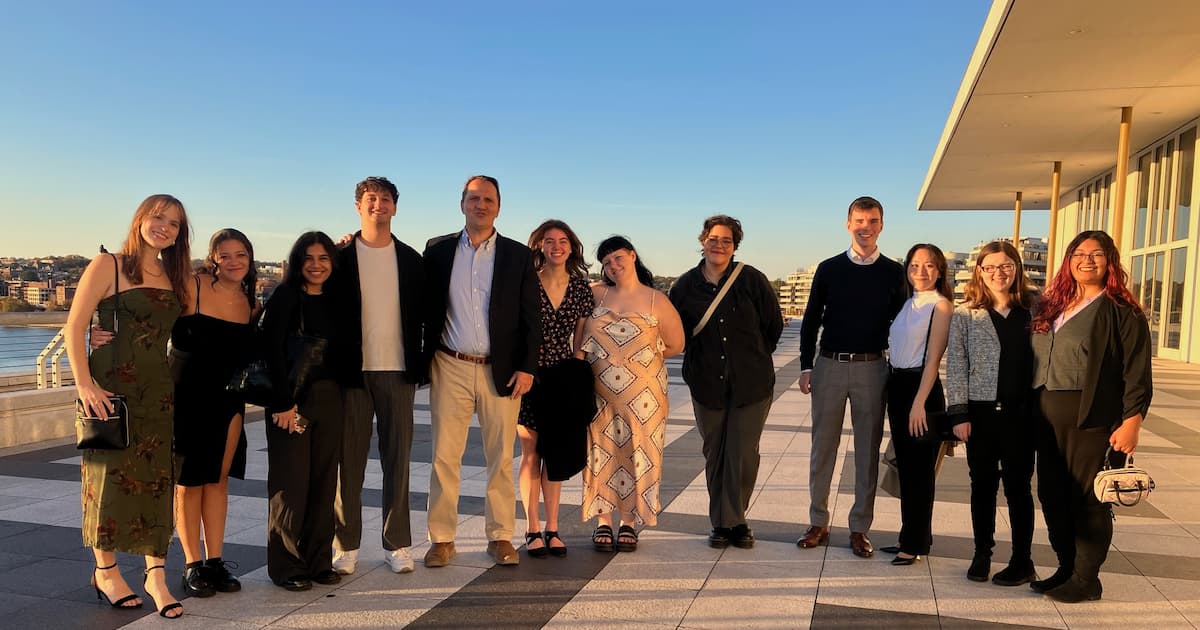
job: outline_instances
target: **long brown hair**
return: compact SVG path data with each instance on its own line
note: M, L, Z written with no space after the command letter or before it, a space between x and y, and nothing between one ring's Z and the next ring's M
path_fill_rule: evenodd
M1107 298L1113 302L1131 307L1139 316L1143 313L1136 299L1126 285L1128 277L1121 264L1120 254L1112 238L1104 231L1083 231L1073 239L1067 247L1058 271L1050 282L1031 324L1032 332L1043 333L1049 331L1053 323L1082 291L1072 274L1071 265L1073 255L1080 245L1087 240L1095 240L1100 246L1105 255L1106 262L1105 291Z
M542 249L542 243L545 238L545 234L551 229L557 229L562 231L570 241L571 252L565 264L568 273L573 276L586 277L588 273L589 265L585 260L582 242L573 230L563 221L556 219L548 219L538 226L531 234L528 241L528 245L532 251L532 257L535 270L539 271L545 266L545 255Z
M1026 309L1031 307L1035 290L1026 276L1021 257L1016 248L1010 242L998 240L984 244L976 258L972 276L965 287L963 304L969 309L991 309L994 304L991 292L984 281L982 268L984 259L991 254L1001 253L1014 262L1013 281L1008 290L1010 302L1017 304Z
M927 243L917 243L910 248L904 260L905 277L905 286L907 295L911 297L914 291L908 272L908 268L917 252L924 249L932 256L939 275L934 287L937 292L948 299L953 301L953 289L948 276L948 265L944 253L935 245Z
M164 269L177 296L187 295L189 290L188 281L192 273L190 257L190 231L186 212L182 202L173 196L166 194L156 194L148 197L139 205L132 220L127 237L120 251L123 273L130 284L135 286L143 284L142 260L148 248L141 234L142 223L149 218L157 216L169 208L174 208L180 213L180 223L175 242L160 251Z

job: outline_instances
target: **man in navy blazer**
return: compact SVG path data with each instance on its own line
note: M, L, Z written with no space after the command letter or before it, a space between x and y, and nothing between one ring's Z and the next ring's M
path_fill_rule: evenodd
M488 537L488 554L500 565L514 565L520 562L511 541L515 526L515 496L512 469L513 447L521 396L531 388L541 341L538 283L529 247L499 235L493 224L500 211L499 183L494 177L479 175L467 179L459 205L465 217L464 231L429 240L423 257L428 289L425 349L430 368L433 457L428 505L428 523L431 545L423 560L427 568L446 566L454 557L462 458L473 413L479 419L488 473L485 507L485 532Z

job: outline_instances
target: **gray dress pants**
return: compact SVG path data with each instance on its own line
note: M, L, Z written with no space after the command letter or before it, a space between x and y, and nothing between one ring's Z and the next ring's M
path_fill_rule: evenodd
M713 528L730 528L747 523L745 513L755 486L760 463L759 443L773 399L769 397L741 407L735 407L728 400L725 409L709 408L692 399L697 428L701 435L709 500L710 520Z
M812 413L812 446L809 483L811 499L810 514L811 526L830 527L829 495L843 428L846 404L850 403L855 471L855 500L849 515L849 527L852 532L868 533L872 523L878 476L879 457L886 403L886 387L889 370L887 361L840 362L818 355L811 377Z

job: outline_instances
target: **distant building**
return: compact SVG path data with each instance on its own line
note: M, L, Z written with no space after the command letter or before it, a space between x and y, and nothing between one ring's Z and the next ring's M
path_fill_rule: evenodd
M25 301L36 306L44 306L49 303L53 295L53 290L48 283L42 282L31 282L26 284L24 291Z
M68 304L73 300L77 287L73 285L69 286L60 284L54 288L55 301L60 307Z
M807 305L811 292L813 276L815 275L816 264L805 269L795 271L789 274L779 289L779 298L781 310L785 317L801 317Z

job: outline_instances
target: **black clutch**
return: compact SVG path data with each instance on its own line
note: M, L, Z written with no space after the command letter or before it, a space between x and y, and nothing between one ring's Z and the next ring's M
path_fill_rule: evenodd
M293 398L299 398L309 383L310 378L316 369L324 362L328 344L327 339L301 333L288 337L288 359L291 366L289 376L293 389Z
M944 411L929 411L926 415L927 431L920 436L915 438L916 441L922 443L935 443L945 441L957 441L958 438L953 434L953 427L952 418Z
M130 446L129 413L125 395L115 395L108 398L113 407L107 419L102 419L89 413L81 400L76 399L76 413L75 426L77 438L76 449L122 450Z
M263 407L267 407L272 403L274 394L269 370L264 360L254 360L241 369L235 372L226 389L241 396L245 402Z

